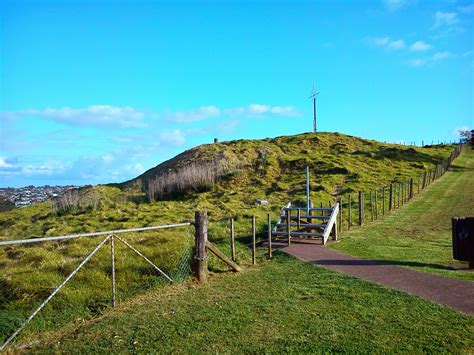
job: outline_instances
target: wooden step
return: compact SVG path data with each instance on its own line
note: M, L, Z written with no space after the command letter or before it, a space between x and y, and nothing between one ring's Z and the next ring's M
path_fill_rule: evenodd
M290 234L291 237L298 236L318 237L322 237L324 235L321 233L301 232L297 232L291 231ZM285 231L273 231L272 234L275 235L279 235L288 236L288 233Z
M318 215L301 215L300 218L303 219L310 219L308 218L315 219L329 219L330 217L330 215L322 215L324 216ZM285 219L287 218L286 214L283 214L279 216L281 219ZM297 216L295 215L290 215L291 219L297 219Z
M303 223L303 222L299 224L300 228L325 228L327 224L317 224ZM285 227L285 228L289 225L286 223L276 224L277 227ZM291 223L290 226L293 227L298 227L298 224L296 223Z

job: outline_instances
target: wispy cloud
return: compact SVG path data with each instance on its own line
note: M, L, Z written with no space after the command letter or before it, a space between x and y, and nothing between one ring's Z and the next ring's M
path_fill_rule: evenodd
M38 109L32 109L10 112L2 112L2 117L12 118L13 117L40 117L46 119L50 119L61 123L78 126L107 126L127 128L134 127L142 127L146 126L144 120L147 115L147 112L128 106L121 107L106 105L93 105L88 107L75 109L70 107ZM154 115L150 113L148 115Z
M395 40L388 43L387 48L389 49L398 50L403 49L407 46L406 45L404 41L405 40L398 39L400 40Z
M441 51L443 52L438 52L434 54L431 56L423 58L417 58L409 61L408 64L414 67L420 67L432 64L436 62L438 62L448 58L452 56L451 52L445 51Z
M432 48L433 48L433 46L424 42L425 41L416 41L409 47L410 51L417 52L421 52L426 51Z
M167 112L165 115L169 121L178 122L178 123L187 122L201 121L212 118L219 117L226 115L228 116L257 117L278 116L295 117L302 114L293 106L274 106L254 103L249 105L230 108L220 108L214 105L204 106L186 111L174 112Z
M395 11L399 10L404 7L408 4L408 1L406 0L382 0L382 3L385 8L390 11Z
M456 12L447 12L437 11L434 16L434 21L433 28L437 28L445 26L450 26L455 24L459 22Z
M405 48L406 44L404 40L402 39L397 39L393 40L389 37L388 36L384 36L382 37L369 37L365 39L365 42L370 45L373 46L381 47L392 50L400 50Z
M236 116L260 116L265 115L284 116L295 117L300 115L300 112L296 110L293 106L275 106L259 104L251 104L247 106L227 109L223 110L225 114Z
M169 120L177 122L191 122L204 120L210 118L219 116L221 112L219 108L213 105L209 105L207 106L202 106L198 108L186 111L166 112L165 115Z
M178 129L173 129L175 130L166 130L160 133L160 143L163 144L169 144L173 146L180 146L184 144L186 140L185 141L185 136L182 130Z

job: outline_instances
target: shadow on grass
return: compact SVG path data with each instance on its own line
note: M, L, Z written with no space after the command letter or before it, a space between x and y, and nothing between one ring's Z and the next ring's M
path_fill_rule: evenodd
M461 166L455 165L451 165L449 169L449 171L454 172L465 172L474 170L474 168L472 168Z
M456 270L456 268L437 264L416 262L407 261L389 260L369 260L357 259L353 260L341 259L334 259L332 260L312 260L312 262L318 265L337 266L337 265L344 266L342 265L351 266L362 266L381 265L404 266L426 268L430 268L444 270Z

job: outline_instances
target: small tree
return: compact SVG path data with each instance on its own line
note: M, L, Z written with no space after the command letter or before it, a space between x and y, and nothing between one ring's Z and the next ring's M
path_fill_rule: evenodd
M474 131L464 130L459 130L458 133L459 133L460 141L463 144L467 144L471 143L472 138L473 134Z

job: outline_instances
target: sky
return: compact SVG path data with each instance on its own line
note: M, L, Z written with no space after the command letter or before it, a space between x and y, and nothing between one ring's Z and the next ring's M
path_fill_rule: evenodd
M386 142L425 143L457 140L457 130L474 128L473 102L474 56L474 1L448 0L431 1L413 0L331 1L104 1L0 0L0 187L35 185L95 184L125 181L194 146L219 140L254 139L311 132L313 108L309 98L314 84L319 92L317 100L318 131L338 132Z

